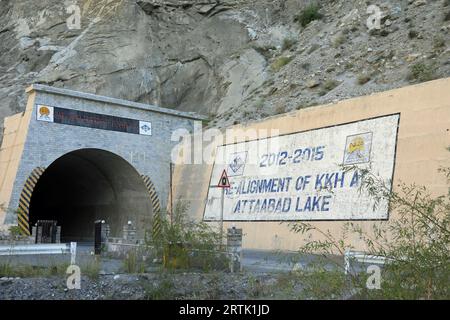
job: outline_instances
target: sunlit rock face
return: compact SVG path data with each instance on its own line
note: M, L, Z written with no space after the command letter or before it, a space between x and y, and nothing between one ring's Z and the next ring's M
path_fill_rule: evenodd
M303 26L298 18L308 3L302 0L271 1L229 0L140 0L64 0L27 1L23 0L0 0L0 119L23 110L25 106L25 87L32 83L39 83L188 111L195 111L212 117L211 125L221 126L264 117L308 106L389 89L406 85L415 80L408 76L411 66L417 63L429 64L434 77L444 77L450 75L448 22L446 15L450 8L445 1L435 1L419 6L403 1L393 1L380 7L382 13L381 30L369 30L367 4L340 0L322 2L321 17Z
M132 2L118 0L78 1L81 15L81 29L69 28L77 25L71 17L77 12L68 10L71 1L50 0L37 2L1 0L0 13L0 51L2 58L0 62L1 75L0 80L1 118L24 108L24 87L31 83L40 83L189 111L207 113L216 111L225 96L238 106L245 95L246 89L241 92L234 87L228 95L227 80L239 80L238 86L256 87L261 81L266 61L249 46L250 39L245 24L240 22L229 12L230 6L216 4L188 6L181 5L176 1L158 6L151 5L145 1Z

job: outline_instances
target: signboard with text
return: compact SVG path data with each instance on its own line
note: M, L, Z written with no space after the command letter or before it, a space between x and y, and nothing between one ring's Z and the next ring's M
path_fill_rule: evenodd
M367 168L390 186L393 178L399 118L399 113L344 124L274 137L221 146L216 151L216 161L213 167L211 181L218 181L225 167L230 179L230 188L225 190L223 221L277 221L316 220L381 220L388 219L388 201L382 201L375 206L373 197L361 188L361 177L357 170L347 170L351 168ZM219 221L221 209L221 190L210 185L204 215L204 221Z
M152 135L152 130L151 123L147 121L143 121L102 114L93 113L89 112L42 105L37 105L36 114L37 120L41 121L92 128L113 131L144 135Z

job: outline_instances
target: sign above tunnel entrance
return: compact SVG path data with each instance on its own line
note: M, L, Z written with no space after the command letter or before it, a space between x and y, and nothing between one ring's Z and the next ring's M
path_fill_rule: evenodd
M113 131L135 134L146 135L152 135L152 127L151 122L108 115L63 108L55 107L44 105L37 105L36 111L37 109L36 119L40 121L57 123L61 124L92 128Z
M225 191L223 220L228 221L268 221L329 220L388 220L388 201L381 200L375 206L375 199L361 187L361 171L356 169L368 169L390 188L393 175L396 149L399 114L385 116L280 136L220 146L217 150L211 180L219 179L225 165L233 177L230 188ZM220 221L221 203L221 191L213 187L209 187L204 216L205 221Z

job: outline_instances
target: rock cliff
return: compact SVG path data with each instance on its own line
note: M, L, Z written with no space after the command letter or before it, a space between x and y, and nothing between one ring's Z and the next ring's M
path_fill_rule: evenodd
M25 106L25 87L32 83L40 83L187 111L194 111L210 116L209 126L221 126L256 119L287 111L407 85L450 75L450 0L343 1L261 0L140 0L46 0L40 1L0 0L0 119L23 110Z

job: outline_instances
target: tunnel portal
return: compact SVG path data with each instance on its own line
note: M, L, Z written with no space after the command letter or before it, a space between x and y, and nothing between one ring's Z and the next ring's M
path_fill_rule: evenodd
M43 173L36 184L32 194L29 209L30 225L34 225L39 220L56 220L61 227L61 241L92 242L94 234L94 221L99 219L107 221L111 228L111 236L120 236L123 225L132 220L138 227L138 232L142 234L146 227L150 228L152 216L152 204L147 188L142 178L132 165L119 156L108 151L97 149L81 149L66 154L54 161Z
M161 230L160 218L169 204L172 176L172 151L179 143L174 134L180 132L194 132L196 121L203 121L207 118L191 112L185 112L83 92L37 84L27 88L28 98L25 111L5 119L0 148L0 231L16 226L22 236L32 236L37 220L57 220L61 228L61 241L92 241L95 220L104 219L111 227L110 237L122 237L124 225L130 220L137 226L137 236L142 240L144 236L159 237Z

